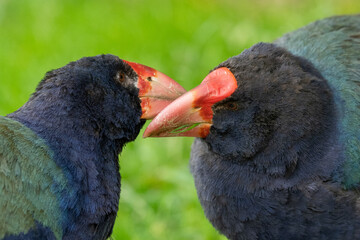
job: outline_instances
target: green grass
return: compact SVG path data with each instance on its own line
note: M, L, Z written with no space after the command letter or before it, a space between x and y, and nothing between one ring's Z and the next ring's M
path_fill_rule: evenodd
M209 70L221 62L260 41L269 42L287 32L298 28L315 20L334 15L360 12L360 0L281 0L271 1L261 0L231 1L200 0L194 1L180 0L176 1L156 0L151 1L139 0L130 1L66 0L0 0L0 115L4 115L17 109L26 101L46 71L60 67L73 60L103 53L111 53L128 60L142 63L154 67L175 79L187 89L194 87L205 77ZM122 190L118 216L112 239L223 239L205 218L197 198L192 178L187 167L192 139L188 138L144 139L140 137L125 148L120 159L122 179Z

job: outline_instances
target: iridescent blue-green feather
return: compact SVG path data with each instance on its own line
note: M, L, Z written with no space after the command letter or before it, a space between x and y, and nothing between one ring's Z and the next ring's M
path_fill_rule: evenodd
M338 117L339 137L340 141L344 148L344 173L343 180L346 187L358 186L360 182L360 15L353 15L351 16L342 16L334 17L318 21L308 25L298 30L285 35L281 38L275 41L276 44L285 48L294 54L305 58L312 62L316 67L328 81L334 92L337 106L339 113Z
M63 220L59 204L59 198L60 194L66 187L67 181L61 169L57 166L53 160L53 154L44 141L40 138L31 130L20 123L5 117L0 117L0 210L1 214L0 221L0 239L35 239L38 237L44 239L62 239L63 232L62 227Z

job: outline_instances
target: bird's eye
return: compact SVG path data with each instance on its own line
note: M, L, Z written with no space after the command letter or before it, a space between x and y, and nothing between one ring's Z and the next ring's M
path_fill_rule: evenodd
M147 81L151 82L152 81L153 81L152 77L147 77Z
M227 102L229 103L226 103L225 107L228 109L233 110L237 110L238 109L238 105L236 103L232 102Z
M125 74L123 72L119 72L117 78L118 81L122 83L123 82L125 81Z

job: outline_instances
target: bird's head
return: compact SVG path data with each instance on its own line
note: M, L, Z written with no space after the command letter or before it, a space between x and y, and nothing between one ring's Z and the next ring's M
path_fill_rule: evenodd
M157 114L166 106L185 92L184 88L169 77L162 73L152 68L139 64L119 59L117 56L109 55L100 55L93 57L86 57L60 68L47 73L44 79L39 85L31 100L42 98L42 101L37 101L44 105L44 101L48 105L59 105L58 111L60 116L63 110L60 106L66 107L67 115L72 114L78 116L83 116L88 118L86 122L90 121L94 118L95 125L103 124L102 130L106 125L110 132L118 132L118 135L124 134L128 136L129 141L137 135L140 128L144 123L146 119L151 119Z
M274 167L273 171L283 175L291 164L296 164L300 151L302 155L314 154L310 149L320 141L333 126L334 107L332 93L326 81L316 69L309 62L304 59L293 55L284 49L271 44L260 43L238 55L222 63L209 73L200 85L186 93L164 109L150 124L144 133L144 137L190 136L203 138L210 145L211 151L234 161L244 162L250 160L265 161L257 165L266 168L267 162L276 159L287 164L279 163L280 168Z

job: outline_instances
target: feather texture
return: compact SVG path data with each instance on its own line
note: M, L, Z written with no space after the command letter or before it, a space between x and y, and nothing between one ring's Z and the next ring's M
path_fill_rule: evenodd
M344 167L343 181L346 187L350 188L356 186L360 183L360 15L352 16L341 16L329 18L312 23L296 31L287 34L275 41L275 44L285 48L294 54L308 59L318 69L328 82L334 93L339 116L338 125L340 129L340 141L346 149L344 153L346 161Z
M30 229L35 228L40 222L43 227L50 229L48 238L53 237L57 239L62 239L62 223L63 221L60 206L60 196L64 189L68 187L68 183L61 168L53 161L53 153L42 139L37 136L33 131L20 123L5 117L0 117L0 205L1 216L0 221L0 239L21 233L27 233Z
M203 139L198 138L193 142L190 164L199 199L206 215L215 228L230 239L300 239L360 239L359 189L360 175L360 15L335 17L321 20L290 33L275 41L275 44L259 43L222 63L214 69L226 67L234 74L239 88L228 98L213 105L213 123L208 136ZM226 107L228 102L237 107L230 109Z
M5 236L8 240L23 239L68 239L72 240L105 239L111 235L116 216L120 194L120 183L121 177L119 171L118 155L126 143L135 139L146 120L139 119L142 113L136 85L137 75L132 69L116 56L110 55L102 55L94 57L86 57L55 70L48 72L28 101L20 109L0 119L0 172L1 184L0 210L5 212L6 218L1 218L0 231L0 239ZM123 73L126 80L124 84L116 80L119 72Z

